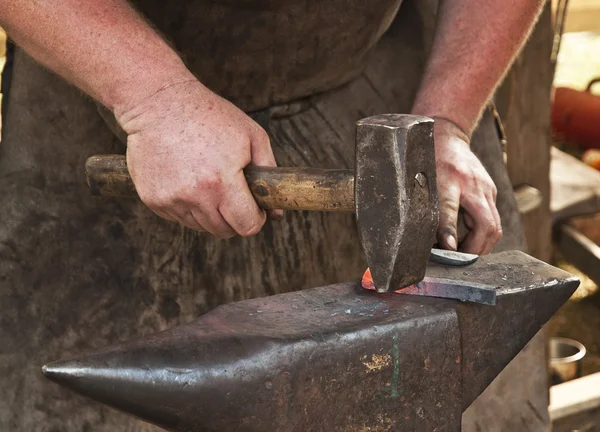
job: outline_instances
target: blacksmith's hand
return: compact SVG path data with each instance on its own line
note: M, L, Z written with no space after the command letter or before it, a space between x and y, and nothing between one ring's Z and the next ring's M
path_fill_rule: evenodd
M266 220L266 213L259 208L250 191L244 176L243 169L250 164L262 166L276 166L268 135L262 128L237 107L213 93L195 79L171 85L159 91L135 106L117 115L117 120L128 135L127 161L130 172L141 200L158 215L166 219L177 221L194 230L206 231L220 238L230 238L236 235L250 236L259 232Z
M436 118L434 131L436 155L438 193L439 197L440 213L439 225L437 234L438 242L443 248L456 250L457 246L461 251L478 254L488 254L503 235L499 213L496 208L497 189L489 175L479 160L470 149L468 136L453 123L447 120ZM464 221L466 226L470 231L458 246L457 224L459 207L464 208Z

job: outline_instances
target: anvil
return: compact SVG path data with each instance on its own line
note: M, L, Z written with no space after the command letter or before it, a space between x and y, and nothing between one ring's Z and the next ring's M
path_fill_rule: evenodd
M571 275L520 252L511 251L484 257L468 268L429 265L427 277L495 286L496 306L394 293L380 294L362 289L357 281L222 305L191 323L75 358L45 365L43 371L47 377L83 395L173 431L460 431L461 415L576 289L579 281Z

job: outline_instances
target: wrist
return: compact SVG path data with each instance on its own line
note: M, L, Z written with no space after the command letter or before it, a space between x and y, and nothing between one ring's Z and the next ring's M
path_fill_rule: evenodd
M435 128L436 132L439 130L446 132L452 132L459 136L467 142L469 142L474 128L473 122L468 120L456 112L450 113L446 110L441 110L438 108L425 109L415 105L412 110L412 114L421 115L432 118L435 122Z
M445 117L433 116L434 124L434 131L436 135L455 136L459 138L469 145L472 133L468 133L455 122L452 120Z
M160 68L156 68L155 59L144 59L130 77L120 80L120 82L110 87L112 93L109 97L110 102L108 107L113 113L119 122L121 122L120 118L140 105L151 99L156 95L171 87L184 82L194 81L197 79L193 75L186 67L181 59L173 52L169 52L160 62Z
M466 141L468 142L480 116L479 101L471 95L465 94L455 94L454 89L448 89L446 84L433 80L428 80L428 84L423 86L418 93L412 109L412 114L423 115L432 118L438 123L444 123L445 129L454 129L461 135L467 137Z
M184 104L186 99L191 93L195 93L199 90L210 91L195 78L190 74L187 76L183 75L178 77L174 76L164 80L159 84L146 88L144 92L113 110L114 115L121 128L128 134L133 134L156 124L159 119L168 117L174 113L179 105Z

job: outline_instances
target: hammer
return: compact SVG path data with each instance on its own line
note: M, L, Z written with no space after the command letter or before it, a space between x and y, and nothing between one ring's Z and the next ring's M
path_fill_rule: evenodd
M356 123L356 158L355 171L306 168L287 168L247 167L244 171L251 191L260 207L266 209L327 211L355 211L359 235L378 292L384 292L397 290L422 281L431 255L435 261L450 264L466 264L454 253L454 262L440 250L432 252L438 221L438 204L433 133L433 120L427 117L401 114L382 114L362 119ZM86 164L87 180L93 194L104 196L136 196L135 186L129 174L124 156L103 155L90 157Z

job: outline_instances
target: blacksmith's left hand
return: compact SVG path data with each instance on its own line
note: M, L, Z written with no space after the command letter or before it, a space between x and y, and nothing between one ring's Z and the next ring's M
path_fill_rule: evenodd
M494 246L502 236L502 229L500 217L496 207L497 188L482 164L469 147L469 137L457 126L449 120L435 118L434 134L436 155L437 178L440 212L439 224L437 233L438 243L444 248L482 255L490 253ZM464 211L464 223L470 231L458 246L457 221L460 206Z

